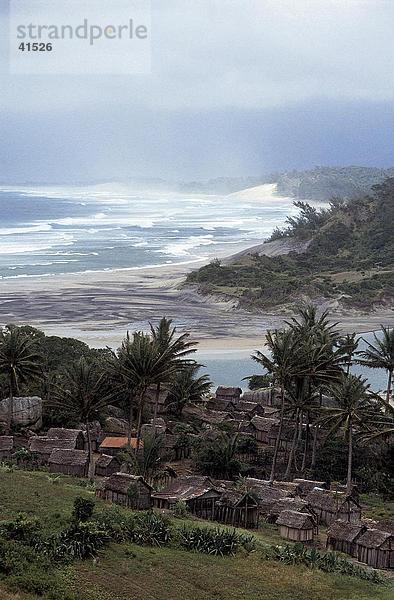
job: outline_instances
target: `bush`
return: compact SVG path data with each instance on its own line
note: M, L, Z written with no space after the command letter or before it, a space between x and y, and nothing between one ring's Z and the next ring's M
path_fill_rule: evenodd
M333 552L320 553L319 551L313 548L309 549L302 544L278 546L273 547L274 558L279 561L284 563L293 565L302 564L310 568L317 568L325 572L334 572L355 577L375 583L381 583L385 581L379 574L374 571L370 571L359 566Z
M186 550L209 554L217 556L234 555L240 547L244 547L248 552L255 548L255 538L251 535L245 535L237 533L235 529L221 528L196 527L194 528L184 528L179 532L180 540L180 546Z
M169 543L171 537L169 525L167 520L154 513L149 512L138 515L134 518L133 529L129 529L130 540L139 545L163 546Z
M107 531L93 522L73 524L70 528L57 535L52 536L43 542L41 542L37 545L36 549L47 555L57 561L62 561L75 559L82 560L95 557L100 549L110 542L110 537Z
M95 503L93 500L81 497L77 497L74 502L73 519L78 522L85 522L90 519L93 514Z
M174 506L173 512L174 516L181 518L185 518L189 514L189 510L187 504L183 501L177 501Z
M40 533L42 526L38 518L31 518L20 512L15 520L2 521L0 524L0 535L6 539L20 541L30 544L37 536Z

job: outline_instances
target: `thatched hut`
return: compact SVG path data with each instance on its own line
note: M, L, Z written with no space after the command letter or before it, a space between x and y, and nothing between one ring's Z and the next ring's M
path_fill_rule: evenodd
M334 492L320 488L314 488L305 498L316 513L320 524L330 525L334 521L338 519L353 523L358 523L361 519L361 509L360 505L356 499L341 492Z
M80 429L54 428L50 428L47 433L47 438L51 439L64 440L68 440L73 443L73 448L80 450L86 449L85 448L84 432Z
M299 478L295 478L292 482L298 485L298 492L301 497L306 497L315 487L325 489L327 484L323 481L310 480Z
M152 504L151 499L152 487L146 482L142 476L131 475L122 473L115 473L105 480L101 488L96 490L96 495L103 499L132 509L143 510L151 508Z
M231 387L219 386L215 393L215 398L218 400L224 400L231 401L237 403L240 399L242 393L242 389L238 387Z
M253 429L253 433L256 440L262 443L268 444L270 437L270 432L272 428L277 425L279 421L277 419L255 416L251 419L250 424Z
M67 449L54 449L51 453L48 461L50 473L59 473L81 477L86 477L88 470L88 452L83 450Z
M372 567L379 569L394 569L394 536L391 532L386 532L376 529L369 529L357 539L357 557L359 561L367 564Z
M278 518L280 513L286 510L307 513L311 514L315 519L317 526L317 517L315 513L308 503L304 500L299 497L284 497L279 499L273 504L271 508L268 516L270 522L276 522L277 518Z
M95 475L102 477L109 477L114 473L119 472L121 467L122 461L116 456L101 454L97 460L95 464Z
M210 477L191 475L178 477L173 481L164 490L152 494L153 507L172 510L176 503L180 501L186 503L191 513L203 518L213 519L214 515L216 501L222 496L224 490L218 488Z
M314 537L315 524L313 518L310 513L304 513L290 510L286 510L281 512L276 522L279 527L281 537L285 538L285 539L297 542L312 542Z
M233 526L248 528L257 528L259 520L259 507L255 495L250 492L241 492L234 489L232 490L227 490L215 504L214 520Z
M257 499L260 514L267 515L269 514L273 506L279 499L287 497L290 495L288 491L272 486L268 481L251 478L247 478L246 483L248 487L254 494Z
M262 388L255 390L249 390L244 392L243 396L243 400L248 401L256 402L264 406L279 406L281 403L281 399L280 390L276 388L270 387L268 388Z
M8 459L10 458L13 451L14 445L14 440L13 436L0 436L0 458L1 460Z
M106 436L99 446L99 452L105 454L114 456L127 449L136 449L137 445L137 438L131 438L130 444L127 437L121 436L111 437L113 436ZM143 446L143 440L140 440L140 448L144 447Z
M337 520L331 524L327 532L327 548L331 550L338 551L348 554L354 557L357 557L358 549L357 542L361 535L367 530L367 526L360 522L358 523L351 523L341 520Z
M247 416L251 418L255 416L264 416L264 408L260 403L254 402L246 401L242 399L236 404L235 410L241 412L245 413Z
M35 436L30 438L29 443L29 449L31 452L36 454L39 460L42 464L46 464L51 454L54 449L69 450L75 450L75 444L74 440L70 439L58 439L50 438L42 436Z
M236 410L237 403L232 401L233 400L226 400L214 398L212 398L207 402L206 407L207 409L212 410L221 411L232 412Z

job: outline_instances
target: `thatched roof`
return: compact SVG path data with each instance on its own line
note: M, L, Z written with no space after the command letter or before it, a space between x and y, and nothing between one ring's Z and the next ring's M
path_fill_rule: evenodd
M111 475L105 482L104 490L112 491L123 494L127 494L131 486L139 483L145 486L150 490L154 489L146 482L142 476L132 475L118 472Z
M0 451L4 452L11 451L13 450L13 446L14 442L13 436L0 436Z
M211 478L204 476L189 475L191 476L181 476L169 484L169 486L160 492L153 493L152 498L162 499L170 501L185 501L194 499L202 496L211 491L215 491L219 497L223 492L216 486Z
M36 452L42 454L51 454L53 449L74 450L75 448L75 444L74 440L66 439L56 439L39 436L35 436L29 439L29 448L31 452Z
M234 489L225 491L218 501L218 503L226 506L235 508L236 507L242 505L247 502L249 508L258 506L255 496L252 492L244 492Z
M325 482L323 481L318 481L299 478L295 478L294 480L293 478L293 483L297 484L300 492L302 493L300 494L306 494L313 490L315 487L320 488L325 488Z
M277 500L273 505L270 511L271 515L275 516L279 515L282 511L289 510L299 512L306 512L307 506L308 508L308 503L300 498L283 497Z
M337 520L331 524L327 532L328 537L348 542L353 542L360 534L364 533L367 528L363 523L350 523L345 521Z
M335 492L315 487L306 497L306 501L314 508L318 508L322 510L334 513L337 511L348 501L359 507L359 505L356 499L341 492Z
M57 465L78 466L86 467L88 463L88 452L83 450L67 449L54 449L51 453L49 460L49 464Z
M202 413L200 417L202 421L207 423L210 424L219 424L232 418L231 414L228 412L207 410Z
M246 482L248 486L254 493L257 497L259 506L266 510L270 510L273 505L280 499L285 497L289 495L287 491L272 486L269 481L261 480L253 478L247 478Z
M253 402L242 400L240 400L236 405L235 410L249 413L256 414L256 411L261 410L265 410L264 409L261 404L257 403L258 402Z
M220 398L239 399L242 393L242 389L238 387L231 387L219 386L216 391L215 394L216 398Z
M369 529L356 541L359 545L364 547L378 549L391 539L391 541L394 537L390 532L386 532L376 529Z
M232 411L236 410L236 406L238 405L238 402L234 402L231 400L213 398L207 402L207 407L209 410L226 411Z
M379 529L383 531L389 532L394 534L394 518L390 518L383 519L376 523L373 528Z
M50 428L47 433L47 438L54 439L59 439L64 440L64 439L77 441L78 437L83 437L83 431L79 429L54 428L53 428Z
M118 456L113 456L109 455L101 454L97 460L96 462L96 466L104 468L108 467L112 462L116 462L120 467L121 461L116 457Z
M282 481L275 481L271 484L275 487L286 491L292 494L296 495L298 491L298 486L294 482Z
M263 417L258 416L254 416L251 420L252 425L259 431L268 432L270 431L272 427L278 424L278 419Z
M313 529L315 526L314 520L310 514L289 510L285 510L280 513L276 524L280 525L295 529Z

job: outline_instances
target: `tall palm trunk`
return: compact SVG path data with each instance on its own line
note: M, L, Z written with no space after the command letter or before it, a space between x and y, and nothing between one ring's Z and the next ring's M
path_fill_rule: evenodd
M17 388L17 384L16 377L14 370L12 370L10 374L9 393L9 398L7 415L6 430L8 436L11 432L12 423L14 408L14 393Z
M386 396L386 401L388 405L390 402L391 393L392 385L392 379L393 371L391 370L389 370L388 375L387 389ZM387 413L387 408L386 411Z
M158 409L159 400L160 396L161 386L160 382L159 382L156 387L155 400L154 408L153 423L153 434L155 437L156 433L156 425Z
M277 460L280 444L281 437L283 428L284 410L285 404L285 393L284 386L282 383L281 390L281 405L280 418L279 427L276 439L272 465L271 470L270 477L270 481L274 481L276 472L276 468Z
M132 433L133 415L133 398L134 398L133 394L130 394L129 401L129 409L128 420L127 441L129 448L131 444Z
M353 437L352 420L353 419L349 418L349 429L348 436L349 434L348 451L348 455L347 478L347 493L349 494L351 493L352 485L352 465L353 443Z
M89 424L89 420L87 419L85 423L86 429L87 438L88 452L88 477L90 481L93 481L94 475L94 466L93 455L92 450L91 435Z
M141 435L142 421L142 416L144 400L145 390L143 390L140 395L139 399L138 408L138 412L137 431L136 450L138 453L140 446Z
M310 412L308 409L307 414L306 433L305 437L305 441L303 457L301 469L302 472L304 472L306 467L306 461L309 448L310 430Z
M319 424L318 426L315 422L314 428L313 439L312 449L311 468L312 469L314 468L316 464L317 452L317 442L318 438Z
M299 416L299 409L297 409L296 414L295 425L291 448L290 450L286 471L284 476L285 480L288 480L290 476L291 470L292 465L294 457L295 449L297 441L298 434Z

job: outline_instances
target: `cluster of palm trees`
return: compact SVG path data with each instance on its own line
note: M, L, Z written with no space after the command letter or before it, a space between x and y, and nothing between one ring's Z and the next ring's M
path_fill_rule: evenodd
M280 410L279 425L269 479L274 480L277 475L279 450L284 426L293 425L293 433L284 478L288 479L293 471L304 473L315 466L318 434L322 428L327 438L334 434L343 433L348 444L347 488L351 489L352 473L353 441L355 433L365 440L386 435L393 431L392 410L390 405L392 378L394 367L394 330L382 326L382 337L374 336L374 343L367 343L366 350L358 351L358 341L355 334L341 336L336 324L329 324L327 311L319 317L315 306L307 306L299 311L298 316L285 323L287 328L268 332L266 342L269 351L268 355L258 351L252 356L272 377L274 384L280 391ZM385 369L388 374L387 394L385 399L370 391L365 379L353 375L350 371L353 361L371 368ZM323 401L325 393L331 400L328 406Z
M280 410L279 429L275 445L270 478L274 481L278 470L278 460L283 428L293 423L293 432L284 476L287 480L294 471L303 473L313 469L316 459L318 432L322 429L329 435L342 431L348 442L348 486L351 486L353 445L354 435L361 436L365 441L393 434L393 410L390 404L394 358L394 330L382 326L382 335L377 337L361 352L355 335L341 336L336 324L330 324L327 313L318 316L315 306L308 306L301 310L297 317L290 320L284 329L271 331L267 335L268 355L258 351L252 356L272 378L275 387L280 389ZM156 327L151 324L149 333L139 332L126 336L117 352L108 350L99 357L79 359L54 376L45 369L36 336L30 335L22 328L10 326L0 331L0 379L5 382L9 399L5 432L11 431L14 398L34 380L45 380L48 388L47 402L48 406L86 425L91 475L93 467L89 423L95 420L108 405L114 404L123 408L128 421L127 434L130 443L133 429L136 429L137 451L140 445L143 418L148 398L154 397L154 413L152 427L156 432L157 408L163 388L169 391L168 399L170 411L179 415L186 404L200 400L209 393L211 383L207 375L199 375L200 366L192 357L198 347L187 333L179 335L171 320L163 318ZM354 361L371 368L385 369L388 374L387 394L385 400L371 392L365 380L350 373ZM334 404L329 406L323 401L325 393L334 400Z
M198 348L187 333L179 335L171 320L163 318L155 328L152 324L149 333L136 332L131 336L128 332L117 352L108 351L102 360L90 360L83 358L65 367L58 380L53 382L46 403L48 407L58 410L77 421L85 424L87 435L90 476L93 468L89 423L95 420L103 410L111 404L121 406L127 415L129 444L131 439L135 415L136 421L137 452L140 445L142 420L149 390L155 389L153 428L155 432L158 402L163 385L168 389L171 403L177 412L181 412L183 406L189 402L199 400L210 391L211 383L208 376L197 374L201 366L190 357ZM19 384L44 377L43 363L34 338L30 338L15 326L2 331L0 337L0 374L7 377L9 394L8 415L5 431L10 432L13 410L13 399L19 392Z

